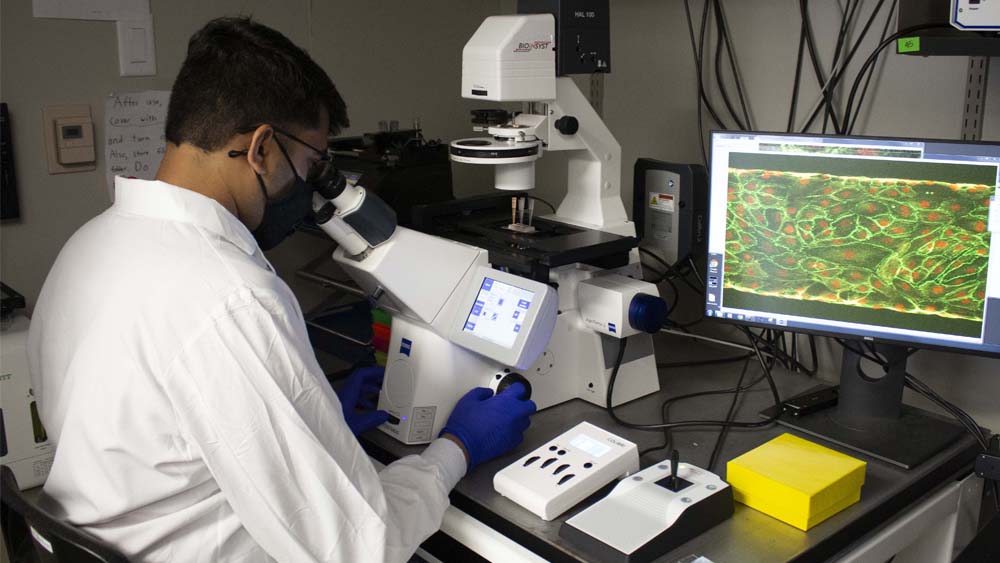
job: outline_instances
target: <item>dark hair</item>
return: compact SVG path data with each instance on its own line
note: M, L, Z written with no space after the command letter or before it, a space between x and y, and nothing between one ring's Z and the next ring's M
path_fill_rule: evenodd
M319 123L321 107L325 107L330 115L329 129L334 135L349 124L345 103L327 73L310 58L308 54L279 32L246 18L219 18L211 21L191 37L185 59L172 89L165 128L166 140L177 145L186 142L209 152L223 147L234 135L245 133L264 123L286 128L294 126L313 128Z

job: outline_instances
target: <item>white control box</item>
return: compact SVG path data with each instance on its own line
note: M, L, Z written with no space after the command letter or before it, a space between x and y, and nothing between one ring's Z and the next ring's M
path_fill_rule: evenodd
M951 0L950 22L952 26L960 30L981 31L1000 30L1000 4L995 0Z
M635 444L589 423L583 422L561 434L497 473L494 477L494 486L496 491L547 521L558 516L615 479L636 471L639 467L638 448Z
M597 560L650 561L691 539L733 515L734 505L732 488L715 474L687 463L678 463L677 481L672 481L671 462L666 460L641 471L618 483L607 496L566 521L560 529L560 536L587 549Z
M42 485L47 477L54 458L55 448L48 438L39 416L38 406L32 390L28 367L27 343L29 320L26 316L17 316L0 327L0 397L0 463L11 468L20 487L24 489Z

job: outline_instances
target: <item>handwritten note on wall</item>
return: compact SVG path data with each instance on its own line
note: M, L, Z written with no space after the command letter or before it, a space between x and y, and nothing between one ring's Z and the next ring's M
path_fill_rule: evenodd
M110 196L114 202L114 176L120 176L144 179L153 179L165 151L164 127L169 99L169 91L150 91L111 94L106 100L104 118L106 171Z

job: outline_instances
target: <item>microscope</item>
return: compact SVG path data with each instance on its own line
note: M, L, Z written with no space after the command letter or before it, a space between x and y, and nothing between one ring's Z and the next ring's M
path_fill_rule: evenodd
M313 183L319 187L313 199L317 225L340 244L332 257L360 287L393 316L386 374L378 406L393 417L379 429L407 444L427 443L437 436L458 399L474 386L489 386L498 391L515 382L523 383L540 410L578 397L605 407L609 381L622 339L630 338L611 399L613 406L659 391L651 334L661 329L669 312L655 285L642 281L634 224L628 220L621 197L621 148L612 134L569 76L557 76L557 47L572 53L572 60L558 65L566 70L578 62L607 71L610 62L599 47L607 35L608 2L582 1L599 9L571 10L572 2L559 3L566 13L522 0L518 9L544 12L488 17L465 46L463 53L462 97L502 102L524 102L527 111L511 115L502 110L475 111L474 129L488 136L453 141L448 149L453 162L494 165L496 186L504 195L438 204L424 209L415 229L399 227L391 208L372 194L332 173ZM535 214L534 199L524 194L534 187L534 162L547 151L570 151L567 193L552 215ZM564 47L558 47L557 19Z

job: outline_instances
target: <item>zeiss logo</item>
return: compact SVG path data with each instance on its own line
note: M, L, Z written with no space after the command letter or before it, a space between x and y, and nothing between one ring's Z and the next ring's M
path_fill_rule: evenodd
M519 42L517 47L512 51L517 53L522 52L529 52L533 50L541 50L548 49L552 42L545 40L538 40L531 42Z
M400 350L400 354L404 355L409 357L411 353L412 343L409 339L403 339L401 341Z
M616 334L617 332L615 323L608 323L608 329L612 334Z

